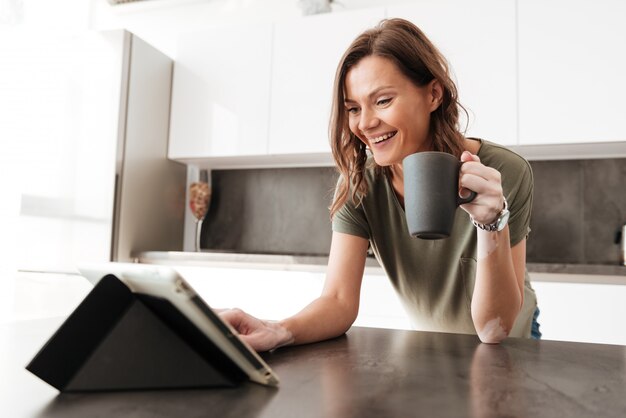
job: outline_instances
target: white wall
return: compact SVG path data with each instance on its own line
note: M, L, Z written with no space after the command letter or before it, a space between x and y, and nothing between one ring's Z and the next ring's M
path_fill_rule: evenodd
M196 31L213 24L264 22L275 22L302 16L302 12L298 5L299 0L162 0L136 3L127 5L111 6L104 0L91 0L90 28L100 30L124 28L139 36L171 57L176 59L176 34L188 31ZM406 2L397 0L340 0L332 5L332 10L337 11L364 8Z
M0 155L2 202L0 224L2 246L8 246L11 268L62 270L74 265L75 259L107 260L109 256L112 212L121 70L121 39L94 33L76 36L76 31L45 31L15 27L0 29Z
M4 26L19 26L26 29L37 29L50 28L68 30L84 30L88 28L90 22L89 18L92 7L89 1L81 0L0 0L0 28Z

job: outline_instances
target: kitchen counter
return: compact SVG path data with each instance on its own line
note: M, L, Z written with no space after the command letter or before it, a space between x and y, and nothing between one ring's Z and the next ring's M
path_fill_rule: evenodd
M0 409L9 415L18 417L84 417L89 416L180 417L213 416L226 417L324 417L328 418L413 416L448 417L530 416L537 417L565 416L570 417L622 417L626 415L626 346L587 344L510 338L500 345L481 344L475 336L353 327L346 335L329 341L297 347L286 347L262 355L282 380L278 390L248 383L233 389L205 389L59 394L56 390L25 370L24 366L59 325L63 318L24 321L0 325L0 371Z
M527 263L528 271L534 273L546 273L565 274L588 275L617 276L623 276L626 282L626 266L617 264L613 265L597 264L569 264L547 263Z
M327 269L328 256L313 256L278 254L251 254L228 252L209 251L195 252L166 252L152 251L150 252L141 252L135 256L135 261L140 263L155 264L171 264L189 266L226 267L302 271L323 272ZM368 257L366 261L366 274L385 275L384 271L374 258Z
M135 258L137 262L153 264L169 264L220 267L250 268L325 272L329 257L321 256L277 255L267 254L249 254L211 251L195 252L166 252L152 251L138 253ZM527 267L533 281L563 281L581 283L604 284L619 284L626 285L626 266L614 265L553 264L545 263L527 263ZM384 271L373 257L368 257L366 263L365 274L372 275L385 275Z

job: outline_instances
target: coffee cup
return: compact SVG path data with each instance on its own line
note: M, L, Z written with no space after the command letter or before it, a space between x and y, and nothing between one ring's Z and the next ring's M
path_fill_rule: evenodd
M459 183L459 169L463 163L449 153L432 151L434 152L420 152L409 155L403 159L404 192L405 214L409 232L411 236L423 239L440 239L449 237L453 226L456 210L459 205L471 202L477 195L472 190L467 198L460 197L458 193Z

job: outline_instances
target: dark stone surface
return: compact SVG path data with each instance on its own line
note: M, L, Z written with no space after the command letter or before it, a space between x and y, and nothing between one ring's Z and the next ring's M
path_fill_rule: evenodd
M26 409L39 410L34 416L56 417L115 416L152 417L306 417L346 418L353 417L406 417L410 416L443 417L622 417L626 415L626 347L621 346L521 339L508 339L500 345L481 344L476 336L367 328L352 328L346 336L324 342L296 347L285 347L263 356L281 379L281 387L274 389L249 383L233 389L150 391L58 395L40 390L44 384L13 361L15 353L3 358L3 378L20 383L6 388L2 405L3 410L19 414ZM33 329L21 325L20 337L13 345L29 340L33 347ZM48 335L40 331L43 341ZM0 329L7 335L7 326Z
M258 169L252 170L215 170L212 174L214 195L209 214L204 224L202 242L205 249L247 253L328 255L331 236L328 207L331 201L337 177L336 169L328 167ZM626 158L610 159L547 161L531 161L535 183L535 189L530 238L527 243L527 259L529 263L583 264L617 265L620 260L620 248L614 243L616 232L626 220Z
M626 221L626 159L616 159L575 160L557 161L531 161L535 180L534 204L531 225L532 231L528 243L527 256L528 262L545 263L601 264L616 265L620 262L620 246L614 243L616 233Z
M582 167L584 177L583 192L584 211L583 224L584 247L585 261L591 264L610 264L620 259L620 247L613 244L616 232L622 224L626 222L626 160L612 159L614 160L585 160Z
M570 275L576 275L580 277L570 278L572 280L583 283L607 283L606 278L600 276L611 276L615 279L610 282L611 285L616 281L621 284L626 284L623 279L626 278L626 266L620 265L594 264L570 264L548 263L527 263L527 271L533 273L552 273ZM602 278L595 278L592 276L599 276Z
M294 168L239 170L221 170L212 172L212 184L213 194L209 212L203 225L202 240L202 248L248 253L327 255L330 247L331 228L328 208L332 199L335 185L338 177L334 168Z
M561 161L531 162L535 185L534 189L533 210L531 218L531 231L527 245L527 257L529 261L542 262L577 263L584 259L582 218L583 220L582 177L579 162Z

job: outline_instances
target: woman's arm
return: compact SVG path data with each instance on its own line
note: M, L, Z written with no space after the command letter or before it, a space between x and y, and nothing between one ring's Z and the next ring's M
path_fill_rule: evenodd
M346 332L357 317L360 297L360 290L365 263L368 244L366 239L352 235L333 232L329 261L325 283L321 296L316 299L295 315L278 322L265 321L257 319L238 309L227 310L220 313L240 334L242 338L257 351L264 351L290 344L302 344L336 337Z
M473 321L481 342L490 343L498 343L507 337L511 330L523 303L525 268L526 239L524 239L512 248L510 246L508 226L499 232L488 232L481 230L477 230L478 238L478 262L474 289L471 307Z
M501 232L489 232L477 229L477 256L478 262L471 308L473 322L481 341L488 343L497 343L506 338L511 330L523 303L526 250L525 239L511 249L509 237L509 229L507 225ZM504 205L500 174L497 170L482 165L478 157L467 152L462 155L461 160L466 162L461 169L461 186L478 192L475 200L462 206L477 222L485 224L490 223L496 218Z

